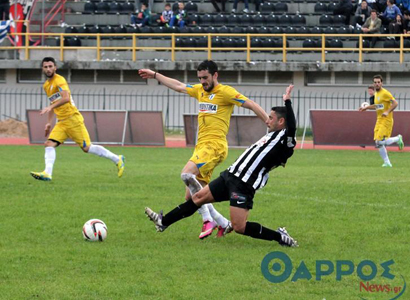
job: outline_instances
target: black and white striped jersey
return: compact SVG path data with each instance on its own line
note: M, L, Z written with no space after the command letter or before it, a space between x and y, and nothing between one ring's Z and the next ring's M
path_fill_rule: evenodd
M282 166L284 167L288 158L292 156L296 145L295 132L296 134L296 122L290 99L284 103L287 109L287 127L281 130L268 133L255 143L248 148L228 169L229 172L251 186L256 190L265 186L269 177L269 171L277 167Z

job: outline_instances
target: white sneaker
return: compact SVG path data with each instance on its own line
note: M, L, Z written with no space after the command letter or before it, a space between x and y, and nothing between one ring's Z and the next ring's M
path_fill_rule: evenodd
M231 12L234 13L236 12L236 9L232 9Z
M158 214L153 211L148 207L145 208L145 213L147 216L155 225L157 232L162 232L168 227L162 225L162 220L163 214L161 210L159 214Z
M245 13L249 13L249 10L245 8L243 11Z
M391 169L392 165L391 163L386 163L386 162L381 166L384 167L390 167Z

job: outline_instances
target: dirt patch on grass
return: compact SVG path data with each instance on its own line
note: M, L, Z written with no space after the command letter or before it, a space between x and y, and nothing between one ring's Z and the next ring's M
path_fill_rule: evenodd
M0 137L28 137L28 128L26 122L22 122L12 119L7 119L3 121L0 121Z

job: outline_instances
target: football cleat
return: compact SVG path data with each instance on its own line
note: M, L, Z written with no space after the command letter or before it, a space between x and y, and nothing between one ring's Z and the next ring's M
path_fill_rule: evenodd
M123 174L125 167L125 157L123 155L119 155L119 162L117 163L118 173L118 177L121 178Z
M281 239L278 243L282 246L291 247L297 247L299 246L296 240L293 239L288 233L285 227L279 227L277 231L277 232L281 234Z
M204 239L212 234L212 232L216 227L217 229L217 224L215 222L205 221L203 224L201 232L199 236L199 239Z
M162 209L159 214L158 214L153 211L148 207L145 208L145 213L150 220L155 224L155 229L156 227L157 232L162 232L168 227L162 225L162 220L163 214Z
M38 180L47 181L51 181L52 179L51 175L47 174L44 170L43 172L30 172L31 176L36 179Z
M216 237L216 238L220 238L223 237L233 231L233 228L231 222L228 222L228 223L227 227L224 228L220 226L218 227L218 231Z
M403 140L402 135L399 134L398 137L399 138L398 143L399 150L403 150L404 146L404 144Z
M387 162L383 163L382 167L390 167L391 169L392 165L391 163L385 163Z
M186 173L182 173L181 175L181 179L183 180L185 184L188 188L190 192L191 196L192 196L201 190L202 188L201 184L199 183L194 174Z

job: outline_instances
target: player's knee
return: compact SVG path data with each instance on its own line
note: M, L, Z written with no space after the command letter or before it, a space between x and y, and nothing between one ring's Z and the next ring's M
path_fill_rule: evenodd
M377 148L381 148L383 146L381 142L382 141L376 140L375 141L375 147Z
M233 229L236 233L240 234L244 234L246 225L246 222L239 221L232 219L231 221Z
M47 147L56 147L57 143L54 142L50 140L46 140L44 144L46 148Z
M89 146L84 146L86 147L81 147L82 151L86 153L88 153L89 149Z

